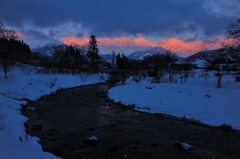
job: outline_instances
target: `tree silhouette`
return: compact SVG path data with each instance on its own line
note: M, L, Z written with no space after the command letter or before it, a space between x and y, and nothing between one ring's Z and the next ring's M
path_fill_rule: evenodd
M126 57L123 53L121 57L120 53L118 53L116 57L116 62L118 66L119 69L125 69L129 68L129 61L127 57Z
M114 67L115 66L116 56L116 55L115 51L112 51L112 52L111 56L112 54L111 63Z
M238 19L234 22L231 22L228 27L227 33L229 38L230 38L234 39L237 45L240 45L240 18Z
M5 78L8 78L7 74L11 67L12 67L18 62L19 64L25 62L29 62L30 57L31 55L31 51L28 45L23 42L24 41L17 40L18 38L16 32L13 30L6 30L3 22L0 21L0 66L3 70L4 72Z
M235 22L231 22L228 27L227 33L227 37L233 39L234 41L232 45L233 46L228 46L225 48L227 52L229 52L233 59L235 59L236 63L237 63L237 67L236 68L240 67L240 18L237 18ZM237 81L240 78L237 74L236 79Z
M98 47L96 38L93 34L90 38L89 44L88 47L87 56L90 60L91 62L91 66L94 71L96 68L95 69L97 61L100 57L98 53Z

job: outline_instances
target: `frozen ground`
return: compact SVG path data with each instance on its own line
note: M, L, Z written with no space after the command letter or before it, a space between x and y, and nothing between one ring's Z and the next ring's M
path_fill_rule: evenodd
M166 77L160 84L151 83L151 79L147 78L137 83L133 81L130 76L125 85L114 87L109 90L109 97L116 101L120 101L125 104L135 104L136 108L142 111L146 111L154 113L165 113L181 117L192 118L208 124L215 125L229 124L234 128L240 130L240 100L239 96L240 92L240 83L234 82L234 75L224 75L221 89L216 88L217 82L212 72L210 74L207 80L206 80L199 76L200 72L198 72L193 80L193 78L187 79L187 82L180 83L180 79L176 78L177 82L169 83ZM25 136L25 128L23 124L28 119L21 115L21 104L26 104L25 99L36 100L42 96L56 91L61 88L67 88L101 82L103 81L99 75L78 76L64 75L39 75L32 72L28 75L29 71L20 71L18 67L9 72L9 78L6 80L1 69L0 74L0 158L5 159L13 158L36 159L52 159L57 157L47 152L43 152L41 147L37 141L39 140L37 137Z
M216 88L217 84L217 81L212 71L209 74L209 76L206 81L204 78L200 77L201 71L197 71L194 78L190 78L185 82L181 85L180 79L176 78L177 82L169 83L167 77L163 79L162 83L157 84L155 83L151 83L151 79L147 78L137 83L129 78L125 85L120 86L109 89L109 97L117 102L120 101L124 104L128 105L131 104L135 104L136 108L142 111L145 111L153 113L162 113L169 114L180 117L192 118L196 120L199 120L204 123L216 126L224 124L230 125L234 128L240 130L240 97L239 99L240 91L240 82L234 82L234 75L224 75L222 81L222 88L220 89Z
M0 158L3 159L23 158L26 159L53 159L57 157L49 153L42 151L42 147L38 143L39 138L28 136L26 137L24 124L27 120L27 118L21 115L21 104L26 104L27 102L23 99L35 100L39 98L44 95L49 94L56 91L61 88L68 88L83 85L92 84L100 82L103 82L99 75L81 75L76 76L68 75L42 75L34 74L34 71L27 75L31 71L22 71L17 67L10 71L7 79L6 80L3 73L0 69Z

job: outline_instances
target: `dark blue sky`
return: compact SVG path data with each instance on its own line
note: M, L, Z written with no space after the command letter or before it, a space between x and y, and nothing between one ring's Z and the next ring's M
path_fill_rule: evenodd
M93 34L97 37L113 37L124 36L132 38L135 37L143 37L151 41L160 41L172 37L188 41L203 41L226 36L225 32L229 22L239 18L240 4L240 0L0 0L0 20L4 22L7 28L11 28L33 38L29 41L34 45L51 42L55 41L67 36L88 36Z

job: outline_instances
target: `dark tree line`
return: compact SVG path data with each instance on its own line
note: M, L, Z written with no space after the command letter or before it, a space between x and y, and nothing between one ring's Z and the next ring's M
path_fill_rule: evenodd
M125 84L125 82L130 72L130 66L129 59L123 54L118 53L117 55L113 50L112 54L111 65L108 61L107 66L112 70L109 73L109 80L112 81L117 82L119 84ZM115 64L116 62L116 66L115 68Z
M46 56L45 59L45 63L41 62L42 65L46 67L49 71L60 73L65 73L70 71L72 74L81 73L84 69L85 67L83 66L88 64L87 61L86 57L84 54L84 50L76 47L63 45L56 45L53 44L45 46L46 50L51 53L52 56ZM36 53L35 59L36 58L39 58ZM34 60L39 62L41 61L39 60Z
M35 67L35 68L39 66L43 69L41 73L70 73L74 74L84 72L92 72L97 71L103 63L98 53L98 47L96 38L93 34L90 38L87 50L81 48L73 47L73 46L49 44L45 46L45 50L50 54L44 55L42 53L36 52L32 53L28 45L22 41L18 40L17 35L14 30L9 30L5 29L4 23L0 21L0 65L4 72L6 79L7 77L7 73L10 69L12 67L18 64L21 66L21 63L29 64Z
M141 80L143 78L147 76L154 77L154 82L160 82L162 76L166 74L170 75L169 76L170 81L171 80L173 75L176 71L172 68L172 64L176 61L178 57L174 54L168 51L166 53L152 54L154 55L144 57L144 59L143 60L139 60L129 59L123 54L118 53L117 56L114 51L112 54L112 64L116 62L117 67L114 68L116 69L111 69L110 74L110 76L111 80L116 81L120 81L123 85L128 76L133 76L133 79L137 82ZM109 62L107 67L112 68Z
M141 62L141 66L142 64L150 77L154 77L154 82L155 82L159 83L163 75L168 74L170 81L172 78L173 74L177 73L176 72L176 71L172 66L172 64L179 58L175 55L177 54L172 53L169 51L165 52L167 53L155 54L154 55L145 57Z
M116 62L119 69L127 69L131 66L129 66L129 61L127 57L123 54L121 55L119 52L116 57Z
M28 62L30 60L31 52L31 51L28 45L22 41L14 39L8 38L3 38L5 37L1 38L0 39L1 47L1 51L0 58L5 58L12 59L17 62L24 63Z
M98 53L98 47L96 38L93 34L90 38L88 46L86 51L84 48L75 47L73 46L49 44L45 46L45 50L51 54L51 56L47 55L43 56L38 53L33 52L34 58L33 56L34 60L32 59L33 63L36 63L33 65L40 65L44 67L46 71L42 73L66 73L79 74L82 72L86 72L91 73L99 71L103 62L101 58Z
M31 54L31 50L30 50L29 46L22 41L18 40L18 38L14 30L6 30L3 23L1 21L0 24L0 65L2 68L4 72L5 78L8 78L7 73L11 67L18 63L18 64L25 63L29 62Z

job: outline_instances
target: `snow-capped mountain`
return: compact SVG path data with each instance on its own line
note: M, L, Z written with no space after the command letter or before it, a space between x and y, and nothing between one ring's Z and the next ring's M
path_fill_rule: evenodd
M158 43L159 45L160 46L172 52L186 54L190 55L197 52L208 49L208 48L210 45L210 44L203 42L186 42L178 39L172 38L171 39L165 40Z
M231 40L227 39L219 39L214 41L204 42L189 42L173 38L158 42L152 42L147 40L143 38L137 38L131 39L124 37L119 37L117 38L96 38L98 43L99 49L99 54L110 54L114 51L116 53L122 53L126 55L130 55L132 53L140 51L144 51L155 47L160 47L170 51L179 55L180 56L186 57L198 52L206 50L210 50L214 49L221 48L223 43L228 44L226 43L231 43ZM66 37L60 40L62 42L68 45L85 46L87 45L89 41L89 37Z
M149 56L155 54L161 54L166 52L167 50L163 48L159 47L153 47L155 48L150 48L142 51L138 51L134 52L126 57L130 58L128 59L132 59L141 60L145 58L143 57Z
M217 57L219 53L217 49L215 50L211 50L199 52L190 56L186 58L186 60L191 61L195 60L199 58L201 58L209 60L213 60Z
M128 58L140 59L150 54L154 54L160 52L161 52L165 53L167 49L168 50L182 57L187 57L192 55L198 52L209 50L211 50L221 48L223 43L230 43L229 39L218 39L217 41L205 42L188 42L181 40L172 38L170 39L159 42L152 42L147 40L143 38L137 38L131 39L124 37L119 37L117 38L96 38L96 39L98 43L99 54L102 55L108 54L111 55L113 51L117 54L119 53L125 55L130 57ZM61 38L61 42L67 45L71 45L85 48L86 50L90 39L89 37L66 37L62 39ZM40 48L34 51L44 52L44 50Z
M154 47L144 39L142 38L136 38L133 40L123 37L118 37L120 38L115 38L111 39L107 38L98 38L96 39L98 43L99 54L110 54L114 51L117 55L119 53L121 54L128 55L132 53L137 51L144 50L147 48L149 48ZM81 47L85 47L87 46L89 41L89 37L80 37L82 38L74 37L67 37L60 40L67 45L71 45Z

